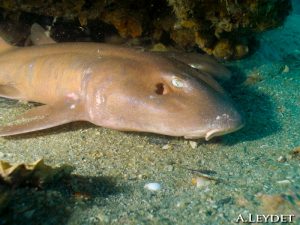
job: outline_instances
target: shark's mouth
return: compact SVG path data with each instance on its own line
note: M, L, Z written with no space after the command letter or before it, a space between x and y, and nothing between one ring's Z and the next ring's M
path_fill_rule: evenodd
M184 138L187 139L196 139L204 137L206 141L208 141L212 139L214 137L223 135L234 132L240 129L244 126L244 124L240 124L242 125L233 128L227 129L213 129L207 132L203 131L204 130L195 131L187 135L184 135Z

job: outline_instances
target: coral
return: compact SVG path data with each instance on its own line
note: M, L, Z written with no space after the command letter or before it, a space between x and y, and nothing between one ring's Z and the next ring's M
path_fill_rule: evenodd
M114 26L122 38L135 38L139 37L151 39L155 43L162 43L167 45L174 42L180 48L190 49L196 45L203 51L216 57L226 59L238 59L247 55L252 46L252 41L257 33L280 26L283 23L291 8L291 0L203 0L199 1L187 0L168 0L164 1L152 0L148 1L144 0L137 1L129 0L124 1L106 0L97 0L93 1L87 0L63 0L59 1L55 0L44 0L40 1L32 0L4 0L0 2L0 7L6 11L5 14L22 13L26 12L46 16L64 18L78 21L81 26L88 27L91 22L96 21L100 21Z
M233 50L232 45L229 40L225 39L220 39L214 47L213 51L213 55L217 57L218 58L228 59L228 58L232 57L233 53Z
M185 27L185 24L188 24L187 20L196 25L189 29L196 30L196 37L195 41L200 48L209 54L213 54L214 56L227 59L232 58L241 58L249 53L249 41L255 33L261 32L268 29L276 27L282 24L289 11L291 8L291 4L290 0L273 0L275 1L265 0L258 1L256 0L246 0L246 1L230 0L198 1L193 4L189 4L190 1L182 0L180 5L177 1L169 0L169 4L173 6L176 15L179 22L178 23ZM178 7L183 7L184 9L179 10Z
M118 31L121 36L122 37L126 38L127 37L134 37L132 38L138 37L142 35L142 24L140 23L141 19L139 18L139 14L137 14L131 13L125 10L119 9L116 10L111 12L105 12L103 16L102 17L104 21L110 24L113 24L114 26Z
M194 32L189 29L185 29L187 28L183 29L179 29L173 30L170 34L171 39L177 43L180 43L181 46L185 48L192 47L192 46L194 43L195 37Z

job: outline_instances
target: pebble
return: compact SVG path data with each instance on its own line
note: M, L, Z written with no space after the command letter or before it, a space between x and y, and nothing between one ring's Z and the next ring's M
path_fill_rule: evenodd
M277 181L278 184L290 184L292 182L289 180L280 180L282 181Z
M174 170L174 167L171 165L167 165L165 168L166 170L170 172Z
M284 156L279 156L277 160L279 162L284 162L288 159Z
M286 73L290 72L289 71L289 67L286 65L285 64L283 71L281 72Z
M197 142L193 141L189 141L189 143L192 149L196 149L198 144Z
M192 184L196 186L197 187L205 187L211 184L212 181L204 177L195 177L193 178L192 179Z
M144 174L138 174L137 178L141 180L142 179L146 178L147 176Z
M288 154L292 157L290 158L294 158L299 157L300 153L300 147L299 146L295 148L294 147L293 151L292 151Z
M179 201L174 205L178 208L186 207L188 204L188 203L183 201Z
M166 150L171 148L171 145L167 144L161 147L163 148L161 149Z
M151 191L157 191L161 190L161 185L158 183L149 183L145 184L144 188Z

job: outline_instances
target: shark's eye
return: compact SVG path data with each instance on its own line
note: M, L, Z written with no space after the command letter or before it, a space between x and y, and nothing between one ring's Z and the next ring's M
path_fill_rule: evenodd
M173 78L171 82L172 82L172 85L178 88L182 88L184 85L183 81L178 79L179 78Z

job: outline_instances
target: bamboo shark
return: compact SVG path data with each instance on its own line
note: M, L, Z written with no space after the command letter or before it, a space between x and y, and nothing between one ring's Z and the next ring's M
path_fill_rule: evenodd
M18 118L19 123L0 127L0 136L15 135L45 129L74 121L88 121L97 125L122 131L128 131L149 132L173 136L182 136L186 138L203 138L208 139L238 130L244 125L244 119L224 90L215 80L212 76L219 77L222 72L227 79L230 73L221 65L210 59L200 57L196 61L200 66L186 62L187 57L176 57L176 54L167 55L141 51L124 47L97 43L57 43L45 34L39 25L35 24L32 27L32 40L37 45L26 47L13 47L0 38L0 97L42 103L43 105L33 108L26 112Z

